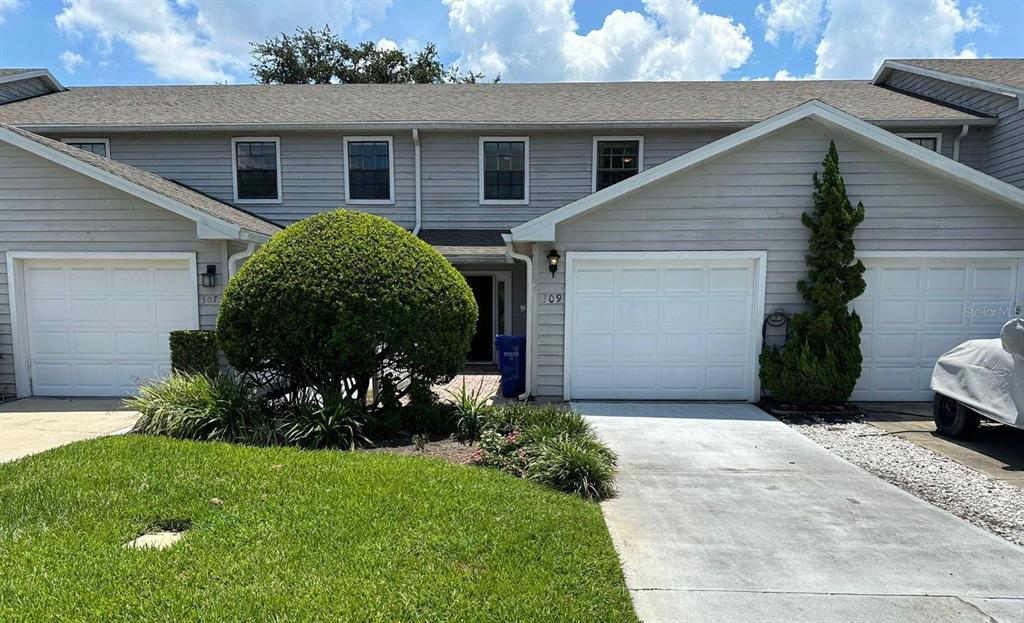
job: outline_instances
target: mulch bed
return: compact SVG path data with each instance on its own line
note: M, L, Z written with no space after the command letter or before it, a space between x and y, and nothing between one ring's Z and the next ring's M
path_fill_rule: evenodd
M464 464L477 449L476 445L463 444L452 437L436 436L428 436L428 440L422 449L417 448L410 434L378 442L375 447L365 449L369 452L387 452L395 454L439 458L454 464Z
M757 406L771 415L785 421L797 423L824 421L828 422L859 421L863 419L861 411L855 406L848 403L840 405L808 405L802 406L785 404L776 402L770 398L764 398L756 404Z

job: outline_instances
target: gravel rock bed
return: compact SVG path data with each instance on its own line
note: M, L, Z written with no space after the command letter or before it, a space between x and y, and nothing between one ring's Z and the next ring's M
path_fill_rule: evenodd
M832 452L891 483L939 507L1024 547L1024 489L996 480L918 445L866 423L854 421L828 422L821 419L786 423Z

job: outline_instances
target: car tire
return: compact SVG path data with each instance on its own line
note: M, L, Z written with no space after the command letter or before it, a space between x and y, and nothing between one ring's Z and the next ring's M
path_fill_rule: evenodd
M971 436L978 428L980 421L980 417L976 412L960 403L954 399L936 392L933 402L933 417L937 432L941 435L953 438L965 438Z

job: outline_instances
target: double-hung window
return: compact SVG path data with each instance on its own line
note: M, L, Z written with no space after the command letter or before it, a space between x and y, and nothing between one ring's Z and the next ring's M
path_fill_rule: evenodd
M95 154L104 157L110 157L109 140L105 138L63 138L61 142Z
M595 137L593 155L593 191L598 191L633 176L642 171L643 163L643 137Z
M232 139L232 157L234 168L234 200L240 203L277 203L281 202L280 143L278 137L241 137Z
M942 134L938 132L932 133L904 133L900 134L903 138L937 153L941 153L941 142Z
M527 204L529 200L529 139L525 137L481 137L480 142L479 169L480 181L480 204Z
M393 141L391 136L379 137L345 137L343 143L345 155L346 203L394 203L394 185L393 170L394 166Z

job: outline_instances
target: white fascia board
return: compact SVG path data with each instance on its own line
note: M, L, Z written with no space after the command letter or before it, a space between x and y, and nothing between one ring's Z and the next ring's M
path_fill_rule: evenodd
M222 220L109 172L72 157L4 128L0 128L0 140L69 169L84 175L197 223L197 237L204 239L239 239L242 230L239 226Z
M981 172L910 142L890 132L817 100L811 100L780 114L692 151L511 229L512 238L516 241L555 241L556 225L598 207L636 192L645 187L725 153L803 119L811 119L858 135L899 156L925 165L946 177L954 179L1024 209L1024 191Z
M925 68L913 65L889 61L885 61L876 73L872 80L872 84L882 84L887 81L893 70L898 70L923 76L967 87L994 93L1014 98L1019 98L1024 94L1024 90L1010 86Z

